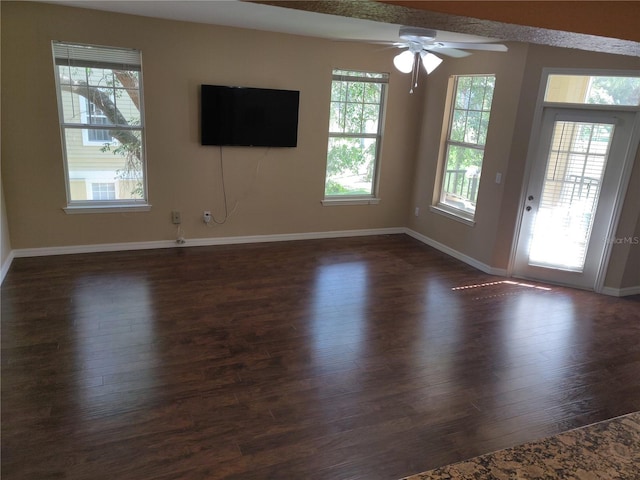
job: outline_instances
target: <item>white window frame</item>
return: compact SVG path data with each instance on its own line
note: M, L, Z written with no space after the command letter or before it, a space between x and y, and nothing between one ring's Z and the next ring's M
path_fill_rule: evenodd
M443 132L438 163L438 173L434 190L434 199L430 210L471 226L475 225L475 212L454 206L443 202L442 198L445 186L448 156L451 147L459 147L477 150L482 152L482 162L476 184L476 199L478 193L482 171L484 167L484 152L486 148L486 137L489 129L491 105L487 111L481 109L480 113L489 112L489 118L486 128L484 143L470 143L451 139L459 80L460 78L475 77L493 77L494 83L492 98L495 94L496 74L462 74L450 76L447 98L445 118L443 124Z
M331 86L332 90L335 81L344 81L362 83L375 83L381 86L380 102L378 108L377 133L360 133L332 132L329 127L328 139L330 143L331 138L374 139L376 143L376 148L370 192L365 194L343 195L326 195L326 177L328 173L325 167L325 180L324 197L321 203L325 206L379 204L378 194L380 163L380 154L382 146L382 140L386 107L387 93L389 74L382 72L369 72L341 69L334 69L332 73L332 82Z
M120 211L124 208L128 211L148 211L151 207L148 201L145 137L144 104L141 50L53 41L52 46L54 65L54 74L56 86L65 175L67 200L66 213L94 213ZM143 194L141 199L92 200L71 200L71 179L70 173L65 132L79 129L83 132L82 137L87 145L103 145L110 142L94 141L89 140L85 130L93 129L104 130L107 128L135 132L140 135L141 157L141 181ZM97 125L89 121L87 107L88 99L83 98L77 122L65 120L61 87L58 66L76 66L137 71L139 76L138 88L139 104L139 123L134 125L126 123L103 125ZM91 190L91 185L88 181L86 190Z

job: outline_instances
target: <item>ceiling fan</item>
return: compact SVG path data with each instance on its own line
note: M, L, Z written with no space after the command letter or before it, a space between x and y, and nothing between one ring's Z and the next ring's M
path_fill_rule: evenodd
M407 49L394 57L394 66L403 73L412 73L412 86L409 93L413 93L413 89L417 84L420 62L428 75L433 72L443 60L434 53L456 58L461 58L471 55L466 50L478 50L500 52L505 52L509 49L504 44L490 43L436 41L437 31L427 28L402 26L399 31L400 42L395 43L394 46Z

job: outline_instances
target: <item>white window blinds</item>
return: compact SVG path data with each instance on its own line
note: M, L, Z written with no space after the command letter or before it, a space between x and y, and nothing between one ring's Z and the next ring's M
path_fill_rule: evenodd
M141 52L135 49L131 49L108 47L102 47L87 45L69 44L58 42L53 42L53 52L56 65L62 65L82 67L107 68L122 70L130 70L139 71L141 67Z

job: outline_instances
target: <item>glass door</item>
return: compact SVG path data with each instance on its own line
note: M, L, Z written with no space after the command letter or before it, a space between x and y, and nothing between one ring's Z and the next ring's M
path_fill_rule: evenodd
M595 287L595 282L603 260L627 152L633 128L634 114L629 112L611 112L576 110L561 108L544 108L539 147L528 185L513 273L518 276L591 289Z

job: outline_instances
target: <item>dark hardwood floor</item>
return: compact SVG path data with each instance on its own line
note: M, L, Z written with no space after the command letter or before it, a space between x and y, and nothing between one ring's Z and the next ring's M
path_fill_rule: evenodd
M261 244L106 253L15 259L2 287L2 480L29 479L349 479L390 480L640 409L640 297L619 299L561 287L527 284L483 274L404 235Z

